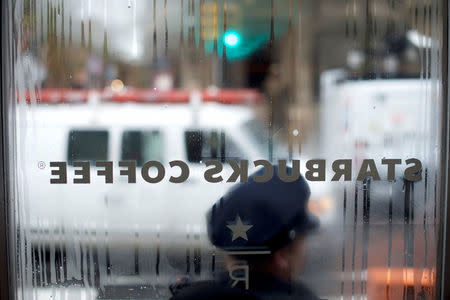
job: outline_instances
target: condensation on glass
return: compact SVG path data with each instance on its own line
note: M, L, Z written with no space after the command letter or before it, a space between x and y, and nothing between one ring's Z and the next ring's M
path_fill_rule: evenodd
M70 0L10 0L10 11L4 13L12 25L9 33L11 73L5 74L13 83L8 104L11 158L11 209L17 234L15 259L17 299L92 299L100 297L165 299L170 297L169 285L185 279L208 279L223 266L223 253L211 246L206 236L205 211L230 187L228 160L302 160L326 158L326 181L310 182L312 191L310 209L321 219L321 231L307 240L308 251L301 279L323 298L431 299L436 296L437 239L440 226L440 139L442 11L440 1L275 0L179 0L122 0L118 1ZM165 168L165 177L157 184L148 184L140 174L146 161L159 161ZM352 180L331 182L333 160L352 159ZM223 183L207 183L203 178L205 160L223 161ZM422 162L422 180L414 182L404 179L405 159L416 158ZM363 159L373 159L382 179L355 180ZM169 183L169 176L179 176L179 169L168 167L171 160L185 160L191 172L184 184ZM52 162L66 162L67 184L50 184ZM387 170L381 159L401 159L393 180L387 180ZM74 166L75 161L89 162L89 183L80 183L80 165ZM97 173L107 165L114 171L111 179ZM120 173L126 168L136 169L136 177ZM157 178L156 168L149 169L148 176Z

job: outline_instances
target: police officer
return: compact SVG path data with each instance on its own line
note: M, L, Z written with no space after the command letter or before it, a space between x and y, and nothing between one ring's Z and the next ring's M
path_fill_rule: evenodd
M225 251L228 273L210 282L201 282L181 290L172 300L185 299L318 299L310 290L297 281L304 257L304 238L307 233L318 227L318 220L310 214L307 208L307 203L310 196L309 186L301 174L293 174L292 168L274 166L272 172L262 169L254 173L247 182L237 184L213 205L207 216L208 236L213 245Z

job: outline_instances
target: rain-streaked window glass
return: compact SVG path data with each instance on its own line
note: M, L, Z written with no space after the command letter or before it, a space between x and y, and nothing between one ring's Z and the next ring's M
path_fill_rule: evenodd
M155 130L156 131L125 131L122 136L122 153L121 158L125 161L136 161L137 166L141 166L147 161L154 160L162 162L163 157L163 148L162 137L160 132Z
M9 25L5 36L2 81L6 91L5 118L11 243L14 248L14 287L19 299L169 299L174 294L183 295L186 287L214 279L219 292L225 281L238 281L231 291L246 291L245 278L249 275L251 294L264 298L265 292L307 291L321 299L435 299L439 290L440 250L439 239L443 228L442 169L443 90L444 9L442 0L97 0L2 0L8 9L1 14ZM247 186L249 179L263 181L260 185L241 194L234 185ZM268 177L288 182L283 188L265 183ZM309 188L303 185L298 168Z

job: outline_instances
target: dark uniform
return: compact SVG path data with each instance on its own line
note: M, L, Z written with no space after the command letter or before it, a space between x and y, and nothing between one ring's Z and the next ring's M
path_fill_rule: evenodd
M265 170L261 169L249 177L248 182L237 184L210 209L207 216L208 236L213 245L225 251L230 255L245 259L245 255L264 253L268 255L289 244L297 237L301 236L318 227L318 220L307 210L307 204L310 194L310 189L304 178L300 175L296 178L287 178L293 174L291 168L286 168L286 172L279 173L279 169L275 166L272 178L265 182L261 182L264 178ZM216 280L196 283L183 289L172 298L172 300L188 299L318 299L311 291L299 282L288 282L263 271L253 272L250 268L248 275L248 287L241 281L232 288L233 280L228 274L217 276Z

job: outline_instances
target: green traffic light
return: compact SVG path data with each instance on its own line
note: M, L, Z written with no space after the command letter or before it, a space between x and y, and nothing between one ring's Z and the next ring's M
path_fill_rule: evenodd
M235 47L239 45L240 41L240 36L237 32L233 31L228 31L224 34L224 38L223 39L226 46L231 47Z

